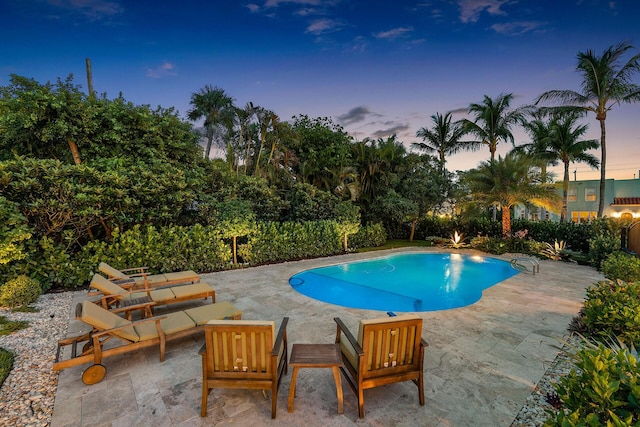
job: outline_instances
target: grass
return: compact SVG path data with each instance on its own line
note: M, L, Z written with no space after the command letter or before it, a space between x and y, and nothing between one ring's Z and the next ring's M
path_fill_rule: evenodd
M25 321L13 321L9 320L4 316L0 316L0 336L8 335L16 331L29 327L29 323Z
M14 356L12 352L2 348L0 348L0 387L4 382L4 381L9 374L12 368L14 360Z
M415 240L413 241L396 239L394 240L387 240L385 244L381 246L375 247L361 248L357 250L358 253L382 250L399 248L408 247L432 247L433 243L429 241L423 240Z

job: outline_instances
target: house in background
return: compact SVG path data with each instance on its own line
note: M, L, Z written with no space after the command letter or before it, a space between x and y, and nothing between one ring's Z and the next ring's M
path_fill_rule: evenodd
M628 179L624 180L606 179L605 184L605 206L602 216L627 219L640 219L640 179ZM569 181L567 213L569 219L574 222L584 222L597 218L600 180L585 180L581 181ZM559 221L559 212L547 212L541 209L526 209L522 206L515 207L514 218L527 218L533 220L539 220L548 219L554 221ZM562 193L561 185L558 191Z

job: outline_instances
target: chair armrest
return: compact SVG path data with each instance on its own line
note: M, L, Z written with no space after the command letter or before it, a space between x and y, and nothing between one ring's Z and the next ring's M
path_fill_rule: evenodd
M93 334L94 337L109 334L112 332L129 327L136 326L145 323L153 321L153 322L157 322L168 317L165 314L164 316L160 316L144 319L128 324L113 328L105 330L100 331Z
M425 348L429 346L429 345L422 337L421 339L421 346Z
M337 332L336 341L337 343L341 332L343 333L353 348L359 356L364 355L364 352L360 345L355 338L351 333L346 326L341 320L341 319L336 317L334 320L337 325Z
M144 266L145 267L136 267L125 269L120 269L119 271L123 272L127 272L136 271L143 274L148 267Z
M284 339L286 342L286 328L289 318L290 317L284 317L279 329L278 333L274 342L274 345L272 350L271 353L272 356L276 356L279 354L279 350L281 345Z

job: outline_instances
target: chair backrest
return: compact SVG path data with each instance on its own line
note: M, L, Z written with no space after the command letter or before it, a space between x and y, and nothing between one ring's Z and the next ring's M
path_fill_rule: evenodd
M90 286L101 292L105 295L111 295L116 297L120 299L128 294L128 292L118 285L110 281L101 275L96 273L93 277L90 283Z
M207 361L207 378L234 379L269 379L273 377L270 355L274 344L274 321L236 320L211 320L205 326L206 357Z
M119 279L126 278L127 276L119 270L118 270L103 262L100 262L98 268L101 272L105 273L109 278Z
M130 325L121 329L114 331L113 335L123 338L130 341L136 342L141 339L131 324L132 322L104 309L88 300L84 300L76 311L76 318L91 326L98 331L102 331L123 326Z
M423 320L418 315L400 315L400 316L380 318L361 321L359 325L358 337L357 339L365 354L364 376L372 376L385 375L389 372L396 372L409 371L415 369L419 366L419 354Z

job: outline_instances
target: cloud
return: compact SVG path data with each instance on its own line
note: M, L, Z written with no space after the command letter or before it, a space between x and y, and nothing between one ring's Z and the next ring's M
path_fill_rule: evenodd
M405 35L413 31L413 27L400 27L386 31L381 32L374 34L374 37L381 39L394 39Z
M528 21L523 21L519 22L515 22L500 24L495 24L490 27L498 33L512 35L521 35L538 29L544 26L546 24L542 22Z
M166 61L156 67L152 68L147 68L146 72L146 76L152 78L160 78L169 76L173 76L178 75L174 68L176 68L174 64Z
M283 3L289 3L307 5L319 5L321 4L321 0L267 0L264 5L264 7L276 7Z
M124 9L118 2L105 0L47 0L48 3L54 6L77 12L92 20L99 20L112 17L119 14L123 13Z
M460 19L463 23L472 22L477 22L481 13L486 10L491 15L503 15L507 14L500 8L503 5L510 2L510 0L456 0L460 9Z
M306 32L311 34L318 35L338 31L345 25L335 20L323 18L312 21L310 25L307 27Z
M400 133L407 131L411 127L407 124L398 124L387 129L382 129L374 132L372 136L378 138L389 137L393 135L397 135Z
M259 12L260 10L260 6L256 4L252 3L250 3L245 6L250 12L255 13Z
M337 118L342 124L347 125L364 121L368 116L375 115L367 106L357 106L348 111L347 113L339 116Z

